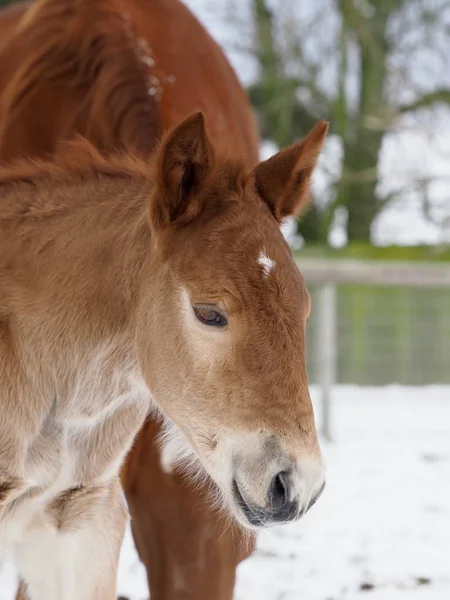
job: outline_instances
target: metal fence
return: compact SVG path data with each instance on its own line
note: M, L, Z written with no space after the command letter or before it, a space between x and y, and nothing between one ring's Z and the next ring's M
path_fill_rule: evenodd
M391 384L424 385L436 383L450 384L450 265L435 263L382 263L344 260L301 259L297 261L312 297L312 312L307 334L309 378L311 382L319 385L322 393L323 415L322 430L327 437L331 436L330 412L329 408L334 383L348 383L362 385L384 385Z

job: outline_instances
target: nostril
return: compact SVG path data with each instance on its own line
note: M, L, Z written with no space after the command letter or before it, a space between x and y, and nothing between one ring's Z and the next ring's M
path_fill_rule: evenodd
M289 500L289 475L286 471L282 471L275 476L272 481L269 491L269 500L270 506L272 510L281 510L288 504Z

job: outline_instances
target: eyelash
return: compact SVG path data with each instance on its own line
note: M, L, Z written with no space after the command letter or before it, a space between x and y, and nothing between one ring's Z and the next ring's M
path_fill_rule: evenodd
M216 308L205 306L193 306L194 313L196 317L199 321L205 325L215 327L225 327L227 324L227 320L225 316Z

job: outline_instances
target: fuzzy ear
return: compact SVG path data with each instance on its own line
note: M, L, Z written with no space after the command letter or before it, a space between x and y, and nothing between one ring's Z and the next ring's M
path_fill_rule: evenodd
M320 121L303 140L281 151L269 159L259 164L254 170L254 179L257 192L267 204L278 221L289 216L297 216L301 213L308 201L310 181L328 130L328 122Z
M214 152L206 133L204 115L199 111L185 120L171 132L161 146L156 159L157 181L150 211L150 218L155 229L165 226L181 217L194 218L201 210L200 203L196 195L214 163Z

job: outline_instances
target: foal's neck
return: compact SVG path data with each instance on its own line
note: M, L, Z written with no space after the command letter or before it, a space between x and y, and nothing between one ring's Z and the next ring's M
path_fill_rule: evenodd
M0 219L0 305L0 316L5 312L13 315L26 342L39 344L41 349L52 350L51 354L67 350L86 351L116 336L133 336L135 313L140 290L141 273L144 264L151 273L153 266L150 232L146 217L150 188L148 182L100 176L93 181L81 181L58 184L52 189L42 188L37 182L37 190L21 194L20 186L15 191L15 198L6 198L6 210L17 200L17 217Z

